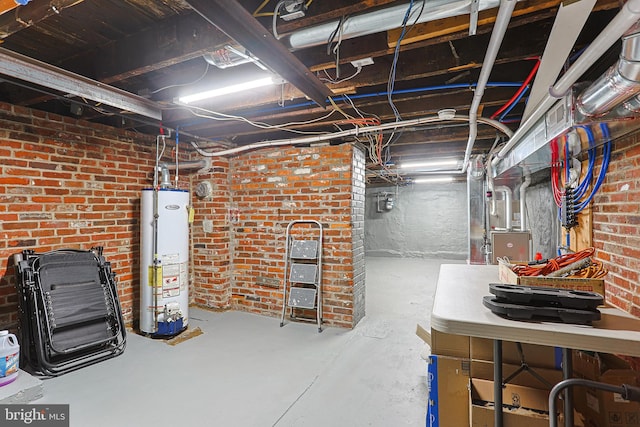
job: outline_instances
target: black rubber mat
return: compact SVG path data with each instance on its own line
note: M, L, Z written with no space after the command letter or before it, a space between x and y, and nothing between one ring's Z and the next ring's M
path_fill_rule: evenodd
M510 319L534 321L534 320L551 321L576 324L590 324L594 321L599 320L601 316L599 310L585 310L556 307L534 306L505 302L500 300L494 296L485 296L482 304L496 314Z
M509 302L514 304L576 309L583 310L594 310L604 302L603 296L597 293L573 290L559 289L548 287L538 287L504 284L490 284L489 289L490 293L496 296L500 301Z

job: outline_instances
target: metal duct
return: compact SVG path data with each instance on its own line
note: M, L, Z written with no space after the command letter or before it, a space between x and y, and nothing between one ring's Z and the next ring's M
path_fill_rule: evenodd
M347 18L342 25L341 39L343 40L386 31L401 27L405 15L410 3L407 3ZM433 0L428 2L419 1L414 2L407 23L421 23L470 13L472 0ZM301 29L279 39L293 49L299 49L326 44L330 36L340 24L339 20ZM500 0L479 0L478 11L498 7Z
M549 94L536 105L529 116L520 126L506 144L491 161L498 174L512 166L513 163L538 149L538 135L545 139L545 114L556 104L557 99L567 94L573 85L599 57L634 26L640 17L640 0L628 0L617 14L578 59L549 90ZM535 140L532 147L521 147L522 153L513 156L512 151L526 144L526 139ZM508 157L514 157L501 166L497 166Z
M587 116L600 116L608 112L616 106L631 98L640 91L640 27L637 23L622 38L622 48L619 61L614 65L601 77L585 90L577 99L577 107L581 113Z
M512 192L510 187L506 186L497 186L494 188L494 192L499 193L503 193L504 197L505 209L505 226L507 232L512 230L513 205L512 207Z

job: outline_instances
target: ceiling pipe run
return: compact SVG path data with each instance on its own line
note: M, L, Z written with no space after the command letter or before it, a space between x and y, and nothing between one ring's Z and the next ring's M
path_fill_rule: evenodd
M344 40L400 28L410 3L405 3L371 12L349 17L342 23L341 39ZM414 2L407 22L411 24L427 22L440 19L468 14L471 10L472 0L433 0L428 2L420 1ZM326 44L331 35L340 24L340 19L295 31L287 35L283 35L280 40L294 50ZM497 7L501 0L480 0L478 4L478 11Z
M469 113L469 136L462 166L462 172L466 171L477 135L477 131L478 111L484 91L496 59L498 51L504 38L511 16L516 5L516 0L501 0L500 6L496 20L482 66Z
M454 115L443 120L438 116L433 116L399 122L391 122L376 126L362 127L357 127L343 131L305 137L294 138L260 142L224 150L213 152L208 152L199 148L196 143L192 141L191 144L200 155L207 157L218 157L231 155L250 150L275 146L307 144L315 143L352 136L365 135L370 133L401 128L442 121L458 121L469 122L469 116L459 115ZM505 125L497 121L491 119L480 117L477 122L489 125L500 131L509 137L514 133Z
M544 115L554 105L556 101L567 93L571 87L587 70L598 59L640 19L640 0L628 0L617 15L613 18L607 26L589 46L578 59L550 89L548 94L538 103L527 120L521 125L492 161L494 167L525 137L527 133Z
M600 116L608 112L616 106L628 100L640 91L640 25L636 24L622 38L622 47L619 61L614 65L601 77L581 93L576 102L576 106L581 113L587 116Z

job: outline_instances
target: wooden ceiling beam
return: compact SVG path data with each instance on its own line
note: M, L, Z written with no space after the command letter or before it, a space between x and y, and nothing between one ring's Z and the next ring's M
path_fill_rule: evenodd
M408 44L455 33L468 32L469 26L469 15L462 15L414 25L405 35L401 42L401 45ZM513 12L512 17L513 18L542 11L546 9L557 8L563 0L548 0L544 1L536 0L525 0L517 4ZM480 11L478 15L478 26L487 26L491 25L495 22L497 15L497 8ZM402 29L395 29L387 32L388 36L388 47L395 47L402 32Z
M386 33L377 33L370 35L342 41L340 49L340 64L347 64L354 60L370 57L374 59L394 54L394 47L388 47ZM400 53L401 58L404 52L440 45L458 40L479 39L484 43L483 50L490 37L492 26L488 25L478 26L476 36L470 38L467 32L461 31L401 46ZM539 13L511 19L509 26L509 30L528 25L527 39L532 36L538 37L537 35L547 37L553 23L551 19L555 15L555 11L544 11ZM312 71L335 68L335 58L326 54L326 46L309 48L295 53ZM319 61L318 58L327 58ZM480 41L475 42L480 46Z
M396 0L318 0L313 2L309 7L305 17L297 20L281 23L278 28L282 34L294 31L300 28L306 28L310 26L341 18L343 16L352 15L367 11L371 8L384 6L396 2Z
M458 16L419 24L412 27L402 40L401 45L409 44L435 38L457 33L464 33L468 34L469 24L469 15ZM554 17L559 6L564 0L525 0L518 3L515 8L512 15L512 19L527 15L534 15L546 11L552 13ZM497 13L497 8L479 11L478 22L478 26L492 26L496 19ZM619 7L619 0L600 0L594 10L598 11ZM388 46L391 48L395 47L402 31L401 29L395 29L387 32L388 36Z
M18 6L13 13L2 13L0 16L0 39L4 39L17 32L26 28L36 25L44 20L61 12L65 9L72 7L83 2L85 0L56 0L55 2L37 1L33 1L23 6Z
M259 58L261 58L261 62L297 88L321 106L324 106L325 99L333 93L310 72L304 64L288 50L248 12L236 0L186 0L189 5L206 20L217 27L226 34Z

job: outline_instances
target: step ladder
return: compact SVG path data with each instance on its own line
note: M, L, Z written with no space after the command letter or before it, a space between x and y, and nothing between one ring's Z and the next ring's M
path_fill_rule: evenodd
M280 327L284 326L286 312L288 307L290 320L313 321L313 319L295 316L295 309L307 309L316 311L316 317L315 321L318 327L318 332L322 332L322 250L323 228L322 224L314 220L298 220L289 223L286 230L283 304ZM300 225L310 225L317 230L313 232L315 239L308 237L310 231L305 229L305 239L292 237L292 233Z

